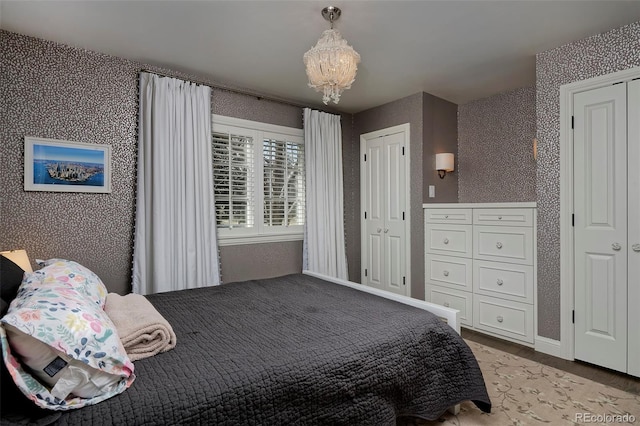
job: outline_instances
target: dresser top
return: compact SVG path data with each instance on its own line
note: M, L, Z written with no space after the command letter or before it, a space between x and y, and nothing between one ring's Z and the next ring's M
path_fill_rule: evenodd
M501 202L499 203L427 203L423 204L423 209L445 208L449 209L456 208L536 208L536 202Z

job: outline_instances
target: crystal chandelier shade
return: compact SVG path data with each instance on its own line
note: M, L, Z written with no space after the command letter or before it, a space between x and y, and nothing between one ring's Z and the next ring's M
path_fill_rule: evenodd
M309 80L308 86L323 94L323 103L327 105L331 99L337 105L343 91L350 88L355 79L357 69L357 65L360 61L360 56L342 37L339 31L332 29L325 30L315 46L305 53L303 58ZM333 28L333 20L338 18L332 13L330 18L326 17L323 10L323 16L330 21ZM341 13L338 8L337 17Z

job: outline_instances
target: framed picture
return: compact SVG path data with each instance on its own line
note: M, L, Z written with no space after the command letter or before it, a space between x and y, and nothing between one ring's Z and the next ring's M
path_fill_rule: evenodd
M84 192L103 193L111 193L111 146L107 145L73 142L60 140L31 137L26 136L25 141L24 191Z

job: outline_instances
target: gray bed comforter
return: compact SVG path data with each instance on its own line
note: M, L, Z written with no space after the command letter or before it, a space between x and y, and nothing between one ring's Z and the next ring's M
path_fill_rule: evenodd
M38 409L18 393L4 370L1 415L3 424L26 423L73 425L167 425L190 424L217 425L300 425L315 424L346 425L393 425L399 417L408 416L434 420L449 407L465 400L473 400L481 410L490 411L490 402L480 370L471 350L455 332L433 315L418 309L304 275L291 275L279 278L228 284L216 287L151 295L147 297L171 324L177 336L177 346L173 350L135 363L137 378L130 389L119 395L96 405L66 412L51 412Z

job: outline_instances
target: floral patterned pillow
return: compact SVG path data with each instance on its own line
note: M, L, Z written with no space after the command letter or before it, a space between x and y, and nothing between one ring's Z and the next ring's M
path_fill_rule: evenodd
M40 407L57 410L65 410L94 404L122 392L131 385L135 378L133 365L127 356L114 325L103 309L106 290L97 276L77 263L55 260L44 268L31 274L26 275L16 297L11 304L8 313L1 319L0 336L4 361L14 381L24 394ZM27 365L29 369L24 368L20 361ZM15 340L15 346L11 343L12 336ZM42 348L42 342L49 348ZM105 384L97 387L93 384Z
M98 276L92 271L76 262L62 259L51 259L38 262L45 267L34 272L35 276L27 278L23 284L35 283L35 285L44 285L48 284L65 285L74 289L84 295L103 309L106 302L107 290L105 286Z

